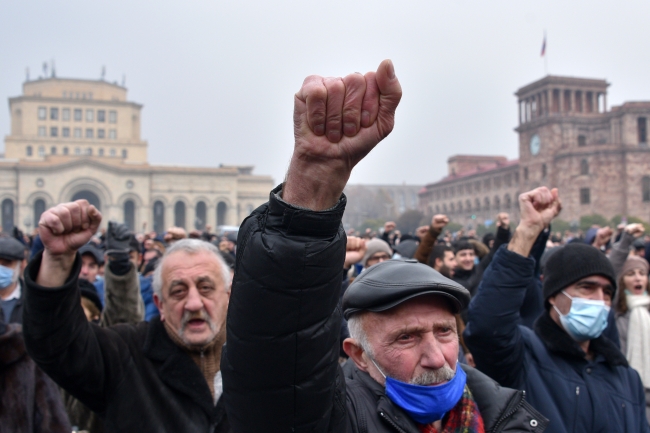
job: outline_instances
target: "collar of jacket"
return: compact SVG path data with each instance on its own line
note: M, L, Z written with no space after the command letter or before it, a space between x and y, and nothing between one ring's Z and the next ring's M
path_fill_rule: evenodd
M191 398L197 405L203 409L213 423L219 423L224 415L222 408L222 398L215 407L211 393L205 379L199 368L189 355L180 347L173 342L167 333L159 316L150 321L143 348L143 352L146 357L153 361L157 369L158 376L171 388Z
M5 367L18 361L26 355L26 350L23 338L22 337L22 326L14 323L6 324L6 331L0 335L0 366Z
M466 270L462 268L458 267L454 270L454 279L467 279L472 276L476 269L476 265L470 270Z
M534 323L534 331L544 344L549 351L568 358L576 358L584 360L586 355L577 342L570 337L550 316L549 312L545 311ZM602 335L595 339L591 340L590 347L594 353L602 355L610 366L622 366L627 367L628 363L624 356L611 340Z
M501 387L493 380L478 370L464 364L458 363L467 375L467 383L483 419L486 432L492 430L496 424L502 422L508 408L512 409L525 399L524 393L510 388ZM378 397L377 410L385 413L401 428L406 431L419 431L415 423L399 408L392 403L385 394L385 387L378 383L367 373L360 370L355 366L352 374L352 378L360 381ZM540 423L548 421L540 414L535 412L531 415L535 415Z

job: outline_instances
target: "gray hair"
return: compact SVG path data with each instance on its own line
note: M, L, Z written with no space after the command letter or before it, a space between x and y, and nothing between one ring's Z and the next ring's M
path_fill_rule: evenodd
M370 345L368 340L367 335L363 327L363 321L364 313L357 313L350 316L347 323L350 337L357 341L358 345L372 358L374 358L374 353Z
M223 277L224 290L230 291L231 280L230 269L224 260L219 250L212 244L203 240L186 238L176 241L166 251L157 265L154 272L152 285L154 293L162 300L162 271L163 265L168 256L176 252L184 252L188 254L195 254L206 251L213 254L217 260L221 269L222 279Z

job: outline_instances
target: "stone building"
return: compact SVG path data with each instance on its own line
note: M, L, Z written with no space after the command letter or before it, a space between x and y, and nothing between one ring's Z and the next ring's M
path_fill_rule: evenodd
M515 130L519 135L519 160L507 163L497 156L492 167L480 165L476 156L459 156L450 158L449 175L443 180L427 185L420 194L420 208L429 212L446 205L452 218L462 220L467 214L465 207L459 215L457 196L460 184L466 184L468 176L482 176L493 179L504 178L511 171L512 190L502 192L509 195L511 203L515 201L519 191L526 191L542 185L559 188L563 203L562 219L575 223L584 215L597 214L610 218L616 215L633 216L650 222L650 149L648 145L648 119L650 115L650 101L629 102L607 109L607 89L609 84L604 80L554 76L548 76L518 90L519 124ZM473 189L474 196L462 200L491 200L490 214L481 216L490 220L499 209L507 210L504 195L499 205L495 206L494 180L490 191ZM453 158L467 159L468 164L453 166ZM455 196L448 195L450 190L457 191ZM443 188L447 190L447 195L443 195ZM472 166L477 173L471 174Z
M206 226L237 225L256 207L266 201L274 183L270 177L253 175L251 166L224 166L207 168L149 165L147 158L147 142L140 138L140 124L142 105L127 100L127 88L99 80L64 79L54 77L24 82L22 95L8 99L12 129L5 139L5 155L0 161L0 203L3 230L8 231L14 226L29 231L36 227L41 214L48 208L62 202L84 198L99 208L104 216L103 225L110 219L124 222L137 231L145 229L161 232L174 225L189 229L202 229Z
M350 184L343 189L347 199L346 210L343 217L344 228L360 228L364 221L372 219L394 220L407 210L418 209L418 193L423 186L402 184L384 185Z

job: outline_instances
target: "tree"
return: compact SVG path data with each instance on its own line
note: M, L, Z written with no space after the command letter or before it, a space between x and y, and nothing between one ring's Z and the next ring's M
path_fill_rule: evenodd
M585 231L589 230L592 226L597 225L601 227L609 226L610 222L605 217L599 214L594 214L590 215L586 215L581 217L579 226L581 230Z
M407 233L414 234L417 228L419 227L424 215L418 210L407 210L399 216L396 222L397 228L399 230L404 234Z

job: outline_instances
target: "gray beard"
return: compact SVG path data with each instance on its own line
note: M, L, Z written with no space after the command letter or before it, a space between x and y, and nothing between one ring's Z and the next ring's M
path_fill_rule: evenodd
M416 377L411 379L409 383L416 385L426 386L438 384L449 381L455 376L455 372L447 363L444 366L436 370L428 370Z

